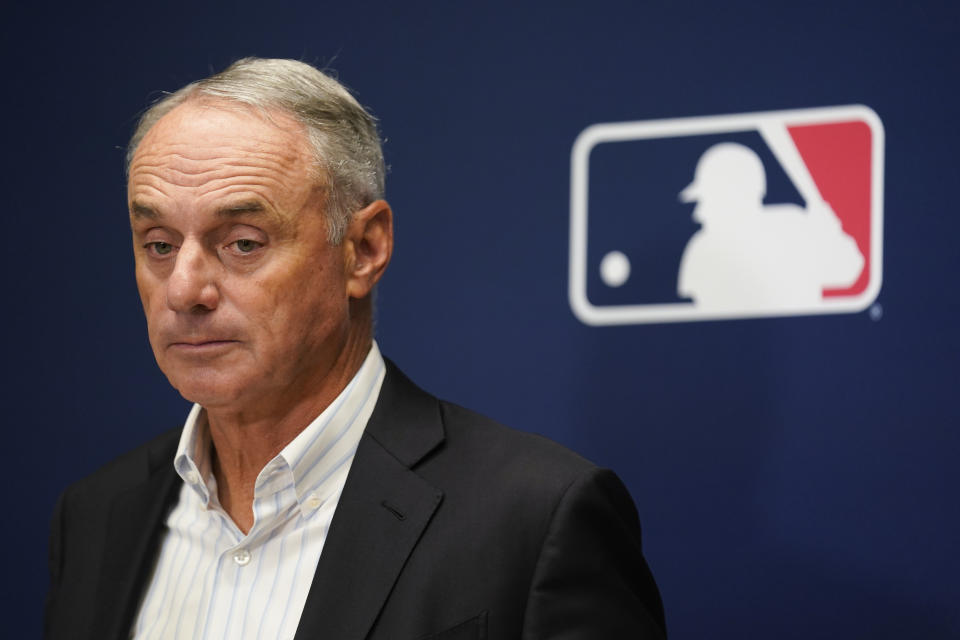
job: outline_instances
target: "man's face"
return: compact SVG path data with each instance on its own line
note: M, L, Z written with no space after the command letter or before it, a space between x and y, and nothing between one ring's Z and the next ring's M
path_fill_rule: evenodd
M185 102L161 119L143 139L131 163L128 194L138 288L147 319L150 342L160 368L184 397L210 408L255 408L262 411L317 388L331 371L347 340L350 326L345 250L328 244L323 211L324 193L310 177L310 153L300 125L282 113L270 113L272 121L242 107L211 102Z

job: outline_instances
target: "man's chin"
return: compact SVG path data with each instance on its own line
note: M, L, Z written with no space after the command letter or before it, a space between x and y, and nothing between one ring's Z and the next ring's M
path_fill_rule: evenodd
M168 376L168 380L184 399L202 406L206 409L234 406L238 405L244 395L240 386L236 382L220 379L216 376Z

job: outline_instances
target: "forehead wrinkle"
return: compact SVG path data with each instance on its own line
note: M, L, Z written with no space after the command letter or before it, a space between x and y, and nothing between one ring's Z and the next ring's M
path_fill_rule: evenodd
M312 186L309 178L292 171L283 172L262 167L247 167L222 166L197 173L187 173L163 166L151 171L140 171L131 178L131 184L135 189L141 185L154 186L162 191L162 185L168 185L175 188L186 188L197 192L197 196L207 194L229 186L247 186L258 189L273 189L285 192L293 192L308 186Z
M185 186L197 186L205 180L215 179L225 174L229 177L260 176L271 173L283 175L291 179L310 175L310 171L304 171L305 163L295 154L280 155L270 150L264 150L242 153L233 150L228 153L211 153L206 157L195 157L200 154L185 154L172 151L146 153L135 159L131 167L131 181L143 173L157 174L162 178L174 184Z
M218 135L216 144L202 144L192 140L157 141L153 143L156 155L168 155L181 158L187 161L213 161L239 153L255 157L271 157L279 161L294 164L306 160L307 155L301 147L301 144L291 143L299 139L289 132L279 129L286 140L281 142L258 137Z

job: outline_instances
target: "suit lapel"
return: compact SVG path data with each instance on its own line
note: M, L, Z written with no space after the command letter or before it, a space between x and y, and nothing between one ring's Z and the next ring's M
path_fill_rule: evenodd
M307 599L295 639L302 640L325 637L341 640L359 640L367 636L405 563L442 499L442 494L410 469L443 441L443 428L436 399L420 390L388 361L388 369L377 405L358 448L334 517Z
M153 449L144 467L144 479L118 495L111 506L96 601L104 605L97 607L93 638L128 638L139 601L157 554L157 548L163 528L162 520L176 496L179 484L172 462L177 440L173 438L173 449L166 443Z

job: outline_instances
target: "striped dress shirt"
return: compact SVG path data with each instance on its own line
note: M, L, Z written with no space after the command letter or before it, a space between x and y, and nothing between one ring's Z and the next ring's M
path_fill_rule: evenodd
M375 342L359 371L332 404L261 470L256 481L253 506L254 524L245 536L220 506L210 459L210 439L204 409L195 404L186 421L173 465L183 481L177 503L165 521L166 528L154 571L129 637L154 640L198 640L293 639L335 509L361 436L374 407L385 373L385 365Z

